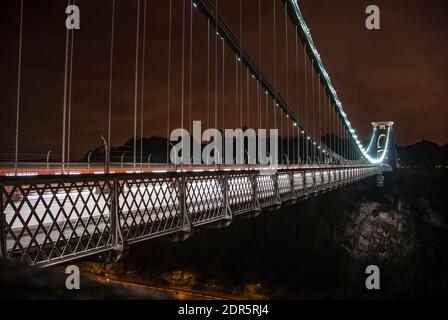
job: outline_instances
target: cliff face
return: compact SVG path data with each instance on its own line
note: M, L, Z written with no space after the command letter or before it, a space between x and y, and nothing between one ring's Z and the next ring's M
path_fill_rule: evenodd
M448 182L448 172L444 170L396 170L393 174L386 176L386 184L383 190L369 187L362 191L362 196L344 198L352 207L340 214L340 229L331 239L339 244L349 257L348 262L354 272L361 273L367 264L379 265L382 274L382 289L379 295L385 298L435 298L446 297L445 289L448 285L448 278L444 271L448 266L448 253L446 249L448 245L448 203L446 202L445 187ZM355 289L357 285L361 295L366 294L357 283L357 277L350 279L350 274L347 279L353 283Z
M347 239L349 251L354 258L367 257L372 255L376 255L381 259L387 259L393 256L401 255L405 255L414 250L415 244L415 236L412 226L412 221L408 220L409 210L404 210L401 201L397 208L388 208L379 202L366 201L361 204L359 209L351 216L351 220L346 229L345 238Z

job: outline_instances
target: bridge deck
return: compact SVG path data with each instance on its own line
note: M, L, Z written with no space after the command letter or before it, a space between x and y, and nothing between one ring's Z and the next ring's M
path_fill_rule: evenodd
M51 265L119 248L125 245L153 238L190 232L194 228L216 224L227 225L238 215L258 212L263 209L331 190L380 173L384 168L373 166L342 167L338 166L317 166L274 171L253 171L179 172L100 175L15 177L0 179L1 196L0 209L4 231L1 235L2 255L28 264Z

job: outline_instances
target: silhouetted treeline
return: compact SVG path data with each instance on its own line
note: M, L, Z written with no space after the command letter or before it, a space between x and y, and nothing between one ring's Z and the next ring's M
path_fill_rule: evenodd
M401 166L412 166L425 167L444 166L448 166L448 144L441 146L429 141L424 140L415 144L403 147L397 146L398 161Z
M448 166L448 144L441 146L429 141L424 140L415 144L407 146L396 146L396 150L398 162L401 166L414 166L423 167ZM279 162L285 163L288 161L296 163L298 155L304 162L308 154L308 160L311 161L313 157L317 161L325 162L323 155L312 144L301 137L300 139L291 137L289 138L279 138L278 155ZM137 162L147 163L150 156L150 163L166 163L167 143L166 139L162 137L153 136L149 138L138 139L136 143L137 148L136 158ZM120 162L122 158L124 163L133 162L134 141L131 139L123 145L111 148L111 162ZM322 137L323 142L332 150L339 154L344 152L343 146L347 146L347 141L336 136L330 135ZM80 160L86 162L91 151L91 162L104 161L105 152L104 147L100 146L89 152ZM142 156L140 153L142 142ZM245 145L245 151L248 147ZM308 143L308 151L306 146Z

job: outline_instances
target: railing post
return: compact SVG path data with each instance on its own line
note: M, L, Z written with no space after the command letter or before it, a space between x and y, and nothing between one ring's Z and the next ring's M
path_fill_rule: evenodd
M117 191L117 186L116 179L114 179L112 183L112 189L110 194L111 198L110 220L111 225L112 241L112 247L114 248L116 247L118 243L117 224L116 218L118 210Z
M6 230L6 223L5 219L6 217L4 211L4 186L0 184L0 258L5 259L6 257L6 234L5 236Z
M115 178L112 183L111 198L111 209L110 218L112 238L112 248L116 255L114 258L116 262L122 257L124 253L127 248L127 243L123 236L122 231L119 213L119 184L117 179ZM107 185L102 191L105 192Z
M333 168L333 179L334 177L333 185L333 189L337 189L338 187L339 180L338 179L338 170L337 168Z
M252 176L253 194L253 199L255 208L254 208L256 212L261 212L261 205L259 201L258 194L258 188L257 177L258 173L254 173Z
M279 178L278 171L275 172L274 181L274 190L276 198L277 203L277 206L281 206L282 202L279 190Z
M305 196L308 196L309 195L308 190L307 184L306 171L302 171L302 175L301 173L303 184L303 192Z
M293 200L297 200L297 198L298 198L294 188L294 173L291 169L290 174L290 183L291 193Z
M229 196L230 198L229 188L229 184L228 173L224 174L224 216L226 220L232 221L233 219L233 214L230 205Z
M185 239L189 237L192 230L192 224L190 218L188 214L186 199L187 197L186 192L187 192L185 175L181 175L180 197L180 203L181 225L181 232L183 233L182 238Z
M337 186L339 189L342 185L342 170L339 166L337 169Z
M332 189L333 189L334 181L334 176L332 168L327 169L329 170L328 179L329 177L329 188Z
M325 188L325 183L324 170L319 171L321 172L321 185L320 187L321 191L325 191L326 187Z

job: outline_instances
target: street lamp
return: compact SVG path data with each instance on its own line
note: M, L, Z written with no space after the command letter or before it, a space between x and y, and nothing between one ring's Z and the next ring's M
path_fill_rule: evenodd
M284 158L285 156L287 166L289 166L289 158L287 154L285 152L284 154Z
M124 152L121 156L121 161L120 159L121 167L122 169L123 167L123 162L125 154Z
M108 145L104 137L102 136L100 136L103 142L105 150L105 168L104 170L106 174L109 174L109 154Z
M87 160L88 162L88 168L90 171L90 162L92 153L91 150L88 154Z
M47 169L48 171L50 166L49 165L50 155L52 152L50 149L47 154L46 160L47 164Z
M150 162L152 154L149 154L148 159L148 169L150 166Z

